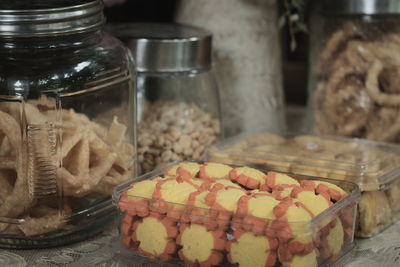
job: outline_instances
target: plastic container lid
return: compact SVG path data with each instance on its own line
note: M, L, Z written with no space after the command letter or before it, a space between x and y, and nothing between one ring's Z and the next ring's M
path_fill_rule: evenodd
M264 133L248 137L239 137L231 139L210 149L209 154L210 160L226 163L249 164L257 166L264 166L277 171L288 171L298 174L353 181L359 185L362 191L373 191L387 188L392 181L400 177L400 148L394 145L366 140L346 138L310 136L300 136L284 138L273 134Z

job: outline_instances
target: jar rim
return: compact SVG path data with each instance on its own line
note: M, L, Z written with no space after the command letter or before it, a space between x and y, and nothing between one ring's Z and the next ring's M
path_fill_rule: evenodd
M396 0L371 0L367 1L363 0L317 0L319 12L328 15L392 15L400 15L400 1Z
M96 30L102 27L105 21L103 13L103 4L101 0L89 0L91 1L78 0L72 5L64 1L65 5L57 7L30 9L26 8L16 9L4 9L0 10L0 38L15 37L45 37L59 35L64 35L80 33Z

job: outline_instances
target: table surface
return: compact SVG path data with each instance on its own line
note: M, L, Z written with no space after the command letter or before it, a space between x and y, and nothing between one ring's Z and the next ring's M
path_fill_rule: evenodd
M34 267L39 266L61 266L76 267L87 266L122 267L132 266L135 267L153 267L166 266L171 267L176 265L169 263L159 264L145 258L141 257L134 252L123 247L119 241L117 229L112 229L105 232L96 237L89 240L68 246L49 249L35 250L0 250L0 266L12 266L19 267L30 266ZM371 239L356 239L356 248L343 260L337 266L359 267L396 267L400 266L400 221L390 227L380 234Z

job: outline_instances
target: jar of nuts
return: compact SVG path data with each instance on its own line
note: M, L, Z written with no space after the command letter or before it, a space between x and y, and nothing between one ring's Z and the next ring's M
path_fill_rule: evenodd
M142 173L150 171L161 165L172 161L185 160L203 160L206 148L217 141L220 137L220 107L218 89L211 68L211 45L212 37L210 33L202 29L189 26L173 24L141 24L126 24L114 25L109 28L113 34L122 40L131 50L136 60L138 75L137 81L138 121L138 162Z

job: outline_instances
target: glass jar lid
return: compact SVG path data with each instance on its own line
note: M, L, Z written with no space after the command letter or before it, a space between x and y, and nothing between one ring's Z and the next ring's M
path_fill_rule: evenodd
M122 40L131 50L136 61L138 72L175 72L199 70L209 69L211 65L211 47L212 37L211 33L203 29L191 26L176 24L138 23L133 23L129 24L121 24L111 25L107 28L112 34Z
M32 37L56 35L61 35L84 32L98 29L104 24L103 5L101 0L38 0L32 1L18 0L12 1L0 1L0 37Z
M400 1L396 0L324 0L322 1L318 0L316 1L321 3L320 9L322 13L328 14L341 15L381 15L400 14Z

